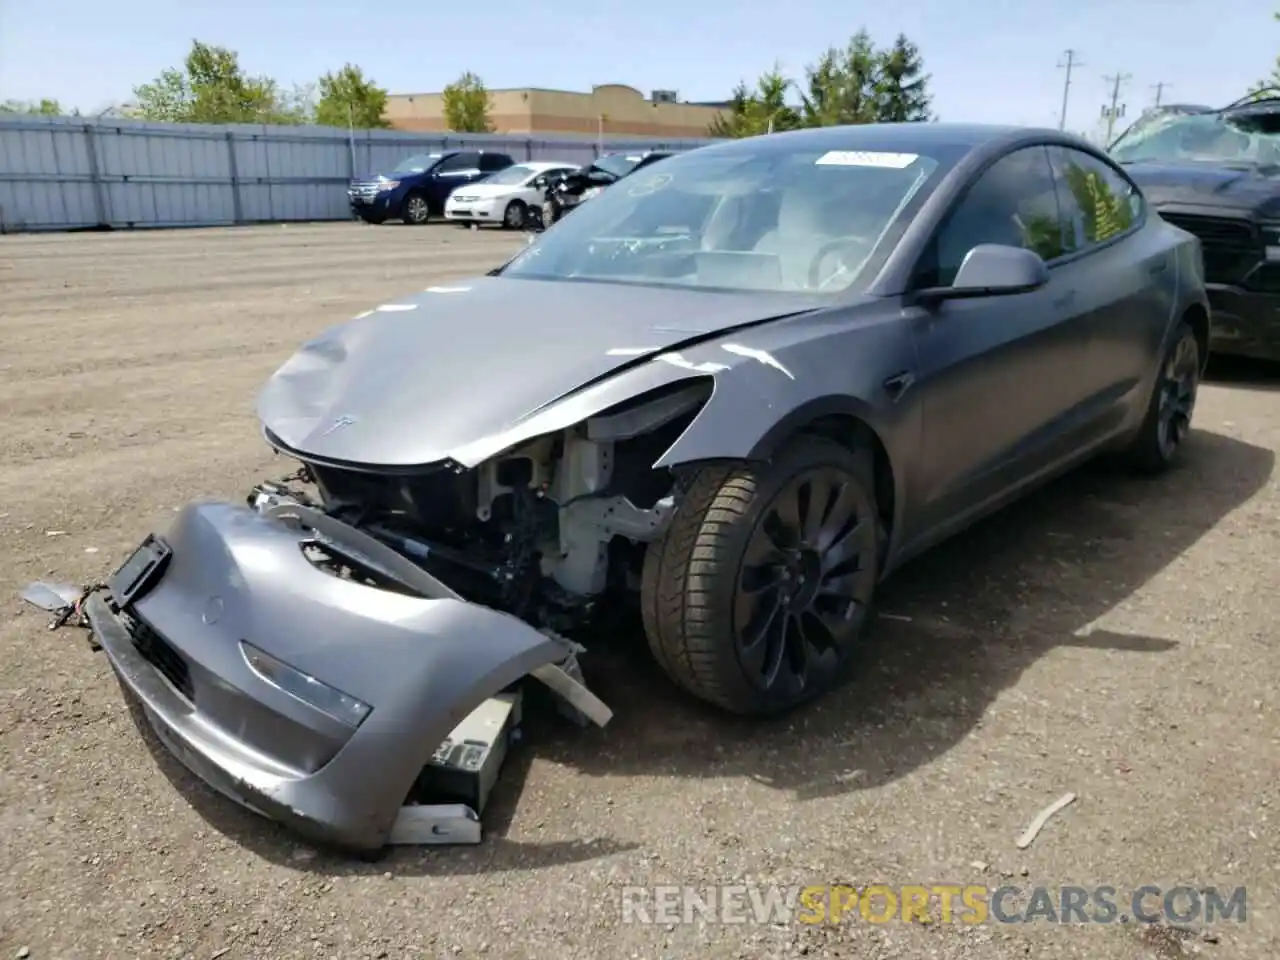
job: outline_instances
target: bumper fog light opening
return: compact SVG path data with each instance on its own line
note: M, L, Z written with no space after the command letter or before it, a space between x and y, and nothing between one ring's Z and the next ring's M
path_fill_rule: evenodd
M310 707L351 728L358 728L371 712L371 706L281 661L242 639L240 643L242 654L249 667L263 680Z

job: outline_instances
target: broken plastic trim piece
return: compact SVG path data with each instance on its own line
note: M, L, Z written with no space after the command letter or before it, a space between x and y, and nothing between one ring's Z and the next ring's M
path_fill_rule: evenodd
M562 668L554 664L546 664L531 671L530 675L539 680L599 727L604 727L611 719L613 715L611 709Z
M480 844L482 836L482 827L478 815L469 807L464 804L429 804L402 807L391 828L387 842L391 845L431 845Z

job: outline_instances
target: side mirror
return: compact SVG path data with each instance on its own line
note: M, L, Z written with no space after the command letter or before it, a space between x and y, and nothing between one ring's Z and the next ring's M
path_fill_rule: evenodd
M1043 259L1033 251L1019 247L994 244L981 244L971 249L964 259L951 286L931 288L915 292L917 297L929 301L1012 295L1034 291L1045 285L1049 279L1048 269Z

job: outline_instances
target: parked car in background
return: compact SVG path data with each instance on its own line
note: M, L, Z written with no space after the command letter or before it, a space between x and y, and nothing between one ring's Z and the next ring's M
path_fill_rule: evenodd
M650 151L637 153L619 153L605 154L549 186L543 202L542 217L544 224L548 226L585 201L597 195L609 185L649 165L672 155L670 151Z
M564 162L533 161L510 166L451 194L445 203L444 216L448 220L465 224L498 224L509 229L521 229L533 220L540 219L542 199L550 180L578 169L575 164Z
M1141 118L1111 145L1111 156L1123 165L1163 219L1197 236L1201 242L1212 313L1211 351L1280 361L1280 97L1274 96L1217 109L1187 105L1170 106Z
M448 197L457 186L469 184L514 165L514 160L505 153L476 150L461 150L418 154L408 157L388 172L372 174L351 180L348 190L349 203L353 214L368 223L379 224L390 218L398 218L409 224L424 224L432 217L441 217Z

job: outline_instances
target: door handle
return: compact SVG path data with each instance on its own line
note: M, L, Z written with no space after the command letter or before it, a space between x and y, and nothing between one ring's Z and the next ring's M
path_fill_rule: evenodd
M1161 259L1148 266L1148 271L1151 276L1158 276L1166 272L1168 267L1167 259Z
M1077 292L1073 289L1066 292L1060 295L1052 301L1052 306L1060 308L1070 306L1075 300Z

